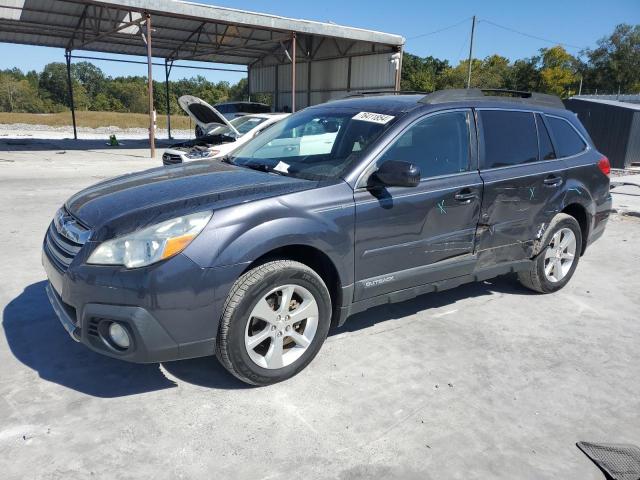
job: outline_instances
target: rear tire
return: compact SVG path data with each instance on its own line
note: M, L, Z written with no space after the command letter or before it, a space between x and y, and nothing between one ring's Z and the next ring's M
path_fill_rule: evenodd
M578 264L580 256L582 243L582 235L580 227L576 219L568 214L560 213L553 218L542 238L541 243L544 247L533 261L530 269L518 273L518 279L523 286L540 293L551 293L559 290L567 284L573 275Z
M243 274L233 285L224 306L216 344L216 356L229 372L245 383L262 386L282 381L297 374L311 362L320 349L329 331L332 310L330 294L321 277L313 270L304 264L289 260L275 260L256 267Z

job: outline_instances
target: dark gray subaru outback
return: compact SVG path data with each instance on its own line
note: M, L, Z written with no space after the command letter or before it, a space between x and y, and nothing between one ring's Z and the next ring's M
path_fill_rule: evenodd
M303 369L319 351L331 325L341 325L349 315L371 307L512 272L529 288L542 293L555 292L568 283L588 245L602 235L611 207L608 160L596 150L582 125L557 98L539 94L472 90L445 91L424 95L363 95L308 108L275 125L222 161L204 161L135 173L100 183L71 197L57 213L44 239L43 263L50 281L47 291L55 311L72 338L103 354L133 362L159 362L214 354L230 372L245 382L262 386L289 378Z

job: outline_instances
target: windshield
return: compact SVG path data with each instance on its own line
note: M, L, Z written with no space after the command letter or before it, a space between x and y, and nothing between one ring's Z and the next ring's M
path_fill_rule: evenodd
M254 128L267 120L266 118L251 116L243 116L235 118L229 122L239 132L241 136L249 132ZM210 130L206 135L220 135L235 136L235 133L226 125L221 125Z
M367 149L395 119L393 116L367 112L359 112L353 109L315 108L299 112L276 124L235 152L229 160L238 165L309 179L334 179L340 177L365 153Z

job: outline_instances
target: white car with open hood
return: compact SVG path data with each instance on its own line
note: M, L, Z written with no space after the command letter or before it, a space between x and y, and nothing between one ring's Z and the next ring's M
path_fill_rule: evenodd
M178 143L165 150L162 159L164 165L178 164L189 161L223 157L253 138L270 126L287 117L288 113L263 113L246 115L228 120L217 110L202 99L186 94L178 99L180 105L205 134L193 140Z

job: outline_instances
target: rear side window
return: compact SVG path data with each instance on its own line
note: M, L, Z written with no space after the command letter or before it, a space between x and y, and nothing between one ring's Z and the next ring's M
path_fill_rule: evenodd
M534 113L528 112L489 110L479 111L484 137L484 168L495 168L523 164L538 161L538 141Z
M554 138L558 155L560 157L566 157L578 154L586 149L586 145L580 136L568 121L559 118L547 116Z
M542 118L539 114L535 115L536 120L538 133L540 154L540 158L543 160L551 160L557 158L547 129Z

